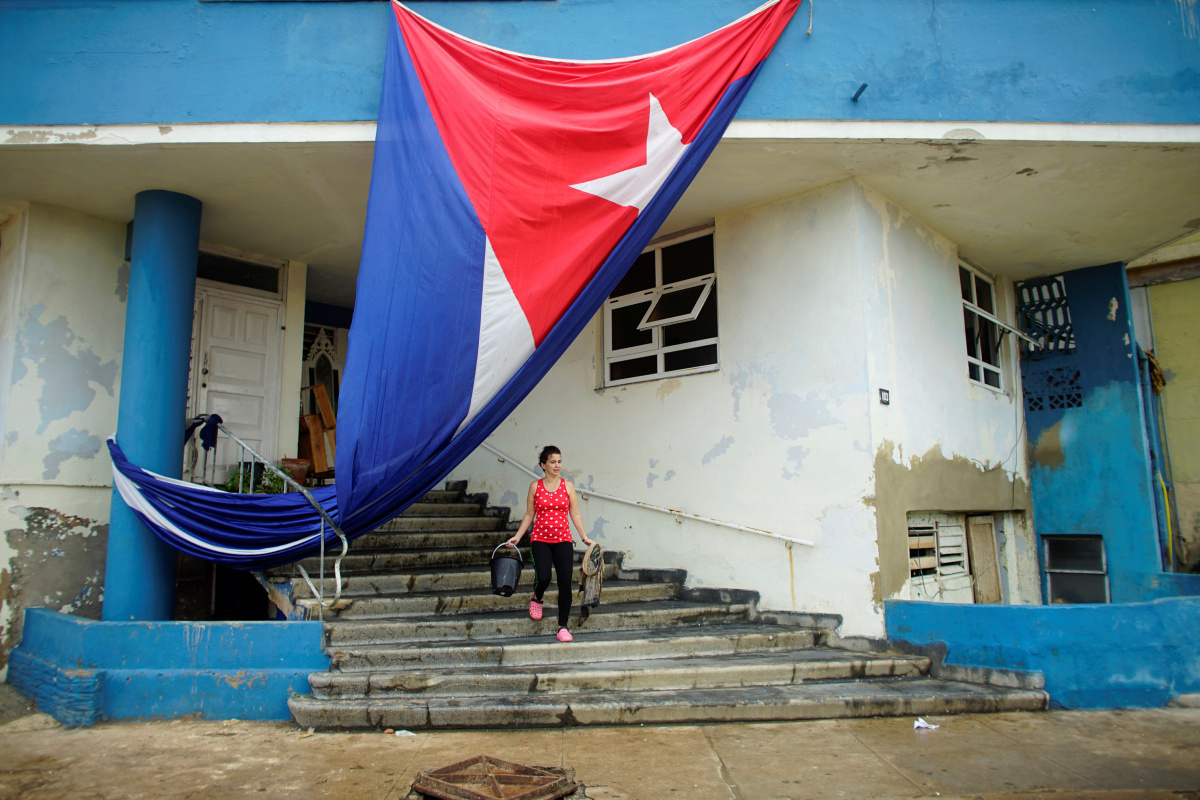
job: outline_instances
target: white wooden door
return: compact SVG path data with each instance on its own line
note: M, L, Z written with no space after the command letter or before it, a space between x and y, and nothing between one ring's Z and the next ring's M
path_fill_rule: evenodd
M194 359L193 386L193 414L219 414L226 427L266 458L274 462L277 458L277 446L282 338L280 323L281 305L278 301L200 286L197 292L197 317L200 322L198 349ZM220 436L216 452L216 482L221 482L240 459L240 448L226 437Z

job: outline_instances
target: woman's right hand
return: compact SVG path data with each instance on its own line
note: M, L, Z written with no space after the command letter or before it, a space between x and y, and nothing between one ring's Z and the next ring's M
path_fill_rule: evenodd
M513 547L517 547L521 537L520 535L506 540L505 543L506 544Z

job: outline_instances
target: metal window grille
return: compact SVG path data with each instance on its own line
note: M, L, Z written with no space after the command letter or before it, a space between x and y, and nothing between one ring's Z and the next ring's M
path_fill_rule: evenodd
M1061 275L1029 280L1017 285L1018 303L1017 315L1018 325L1023 332L1042 343L1041 349L1027 344L1022 348L1026 359L1041 359L1075 352L1076 345L1065 288L1065 281Z

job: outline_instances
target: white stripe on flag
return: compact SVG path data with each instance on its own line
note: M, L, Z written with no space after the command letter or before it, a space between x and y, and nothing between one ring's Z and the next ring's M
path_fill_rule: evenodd
M268 555L309 542L319 540L319 533L307 536L289 543L266 548L246 549L229 548L215 545L196 538L185 532L160 514L156 508L143 496L137 486L113 466L114 483L122 498L129 507L145 516L151 523L165 531L206 551L228 555L243 556ZM157 478L156 474L147 472L150 476Z
M486 240L479 338L474 384L470 406L466 417L460 425L456 434L466 426L508 382L533 353L535 349L531 327L494 253L490 240Z

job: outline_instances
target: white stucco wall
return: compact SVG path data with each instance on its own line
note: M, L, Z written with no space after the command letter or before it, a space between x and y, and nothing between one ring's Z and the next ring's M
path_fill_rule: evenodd
M841 614L844 635L882 635L882 598L904 595L903 584L884 592L878 545L880 507L894 520L896 507L919 510L935 500L892 476L877 488L876 473L881 452L903 473L919 475L909 456L940 455L944 472L1023 469L1024 447L1014 447L1013 397L971 385L967 379L955 247L863 184L847 181L719 218L715 221L721 368L716 372L599 390L600 324L597 316L537 388L488 441L531 468L542 445L556 443L564 452L565 473L583 488L813 541L812 548L593 498L582 503L585 523L606 548L624 551L630 566L687 568L689 584L756 589L763 608ZM480 449L453 474L521 516L529 478ZM969 475L964 499L954 477L938 476L942 499L931 507L986 509ZM877 389L891 389L892 405L879 406Z
M105 438L115 429L116 421L128 274L124 259L125 225L60 208L32 203L0 231L0 284L7 290L0 311L0 364L11 363L0 398L3 426L0 456L0 617L3 633L0 658L17 642L21 608L37 605L98 618L101 605L111 477Z
M876 192L861 186L858 193L865 292L866 357L870 388L869 405L872 448L876 456L876 504L886 503L895 519L878 521L886 561L888 536L899 538L900 511L941 511L997 515L1001 575L1010 602L1039 602L1036 552L1029 523L1028 473L1016 342L1010 333L1001 342L1002 392L969 381L963 339L963 313L958 273L958 254L955 245ZM1014 304L1013 285L1005 276L994 276L998 318L1008 320ZM881 593L884 597L917 598L906 584L901 590L885 581ZM881 404L878 389L888 389L891 403ZM883 462L898 466L908 474L898 475ZM892 552L894 562L908 555Z

